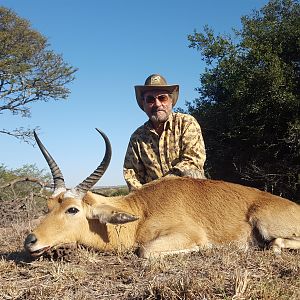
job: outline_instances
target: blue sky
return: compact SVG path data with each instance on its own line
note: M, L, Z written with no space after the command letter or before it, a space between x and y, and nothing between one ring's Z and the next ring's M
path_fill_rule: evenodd
M104 154L104 144L94 127L104 131L110 139L113 150L112 161L107 171L98 184L104 186L125 184L122 173L123 160L131 133L148 119L135 102L134 85L143 84L147 76L154 73L162 74L170 84L180 84L180 97L176 106L184 109L186 101L190 101L198 97L195 88L199 86L199 78L206 68L198 51L188 48L187 34L193 34L194 30L201 31L204 25L208 25L217 33L231 33L233 28L241 28L240 17L251 13L253 9L259 9L266 4L267 0L188 0L184 1L176 0L169 1L113 0L109 1L93 0L80 1L62 0L43 1L39 0L1 0L0 5L12 9L20 16L30 21L32 27L47 37L51 49L63 55L65 61L78 68L75 81L69 85L71 92L68 100L32 104L32 117L28 119L17 116L1 115L0 128L12 129L21 126L26 127L40 126L40 137L59 165L64 175L67 186L72 187L78 184L97 167ZM0 135L1 162L9 168L18 168L25 164L36 164L38 168L49 170L38 149L8 136Z

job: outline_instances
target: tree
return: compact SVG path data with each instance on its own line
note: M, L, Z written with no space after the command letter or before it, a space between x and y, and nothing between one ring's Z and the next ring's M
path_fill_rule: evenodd
M40 170L34 165L25 165L17 169L11 170L2 164L0 164L0 199L1 211L0 226L6 227L12 222L16 223L20 221L23 222L28 219L31 220L38 217L46 208L46 200L49 195L49 189L51 186L52 176L44 170Z
M0 202L5 199L12 202L12 199L17 199L33 191L39 191L40 194L45 188L51 188L52 184L52 176L47 172L43 169L41 170L36 167L36 165L24 165L20 168L14 169L9 169L4 165L0 163Z
M13 11L0 6L0 114L9 113L23 117L30 117L31 113L31 109L30 105L36 102L62 99L66 99L70 92L66 85L74 80L74 75L76 69L64 62L62 56L54 53L53 51L48 49L47 39L38 32L30 28L30 22L17 16ZM25 130L24 128L8 129L0 129L0 133L9 135L26 140L31 136L32 130Z
M242 17L242 30L236 30L230 35L216 35L207 25L202 32L196 32L188 37L189 47L197 49L208 66L201 76L201 85L197 90L200 96L192 102L187 103L187 110L196 117L202 126L207 149L207 172L209 176L236 182L249 184L290 198L299 200L300 186L300 5L298 0L272 0L259 11L253 11L251 15Z

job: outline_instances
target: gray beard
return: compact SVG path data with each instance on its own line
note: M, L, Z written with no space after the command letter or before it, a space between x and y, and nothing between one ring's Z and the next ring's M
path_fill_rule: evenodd
M150 118L148 119L152 120L150 121L156 124L163 123L168 119L168 115L165 110L160 110L160 113L161 112L165 112L162 114L157 112L159 112L159 111L155 110L152 110Z
M168 116L166 115L162 117L162 116L159 117L158 115L154 114L150 116L150 120L151 122L156 124L160 123L164 123L168 118Z

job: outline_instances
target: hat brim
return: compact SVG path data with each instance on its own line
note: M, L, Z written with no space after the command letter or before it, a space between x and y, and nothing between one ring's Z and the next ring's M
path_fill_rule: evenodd
M160 85L155 85L147 86L143 85L141 86L135 86L135 90L136 98L138 104L141 109L144 110L143 105L144 102L143 95L145 92L153 90L159 90L166 91L171 94L172 94L172 98L173 106L174 107L178 99L179 91L179 85L168 85L164 86Z

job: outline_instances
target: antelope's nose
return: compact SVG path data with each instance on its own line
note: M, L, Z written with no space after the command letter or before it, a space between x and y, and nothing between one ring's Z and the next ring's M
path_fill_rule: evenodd
M33 234L29 234L26 238L24 243L24 247L26 248L30 248L29 247L34 245L36 243L37 239L35 235Z

